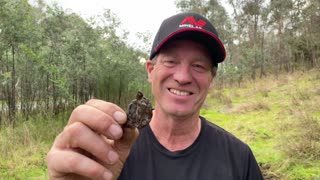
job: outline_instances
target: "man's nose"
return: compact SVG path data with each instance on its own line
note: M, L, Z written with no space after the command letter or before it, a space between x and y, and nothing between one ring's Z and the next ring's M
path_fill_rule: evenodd
M175 81L176 81L180 84L187 84L191 82L192 81L192 77L190 69L191 68L187 65L180 64L179 67L177 67L175 72L174 73L173 77Z

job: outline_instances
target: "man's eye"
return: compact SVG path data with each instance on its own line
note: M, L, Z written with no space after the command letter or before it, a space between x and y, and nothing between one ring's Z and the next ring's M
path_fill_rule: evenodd
M201 64L193 64L193 68L198 72L206 72L208 69L209 68Z
M165 66L171 67L177 64L177 62L173 60L165 60L164 63Z

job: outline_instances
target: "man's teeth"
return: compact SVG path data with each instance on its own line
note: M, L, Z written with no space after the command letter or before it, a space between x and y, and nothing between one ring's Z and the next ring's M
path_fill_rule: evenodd
M187 96L191 94L188 92L181 91L174 89L170 89L170 93L171 92L177 95L182 96Z

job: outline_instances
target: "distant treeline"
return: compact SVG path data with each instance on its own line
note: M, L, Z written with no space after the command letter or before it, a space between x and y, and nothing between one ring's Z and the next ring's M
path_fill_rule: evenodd
M127 29L120 36L121 22L110 10L105 10L101 15L84 20L80 15L66 11L57 5L49 6L42 0L31 5L27 0L0 0L0 122L14 122L18 114L26 119L33 114L56 114L69 109L92 98L99 98L116 103L125 108L137 91L142 90L147 96L151 96L144 65L140 60L147 59L150 42L150 35L141 33L140 37L147 45L143 48L130 46L127 42ZM229 0L223 4L221 0L176 0L176 7L182 11L193 11L198 12L209 18L217 28L220 37L225 44L227 51L227 60L219 66L218 76L215 80L216 87L222 88L226 86L240 86L244 80L252 80L273 74L278 75L284 72L292 72L298 69L306 70L320 67L320 0L314 0ZM225 6L232 7L226 10Z
M51 7L39 1L37 5L31 6L27 0L0 0L0 109L1 121L9 120L13 122L19 114L26 119L32 114L37 114L41 113L45 115L54 114L64 111L86 101L91 98L101 98L118 104L124 108L134 98L137 91L142 89L148 96L149 90L144 65L139 61L147 56L141 51L126 44L124 40L126 36L120 37L116 32L120 26L120 22L114 14L108 9L101 15L86 21L75 13L68 13L56 5Z

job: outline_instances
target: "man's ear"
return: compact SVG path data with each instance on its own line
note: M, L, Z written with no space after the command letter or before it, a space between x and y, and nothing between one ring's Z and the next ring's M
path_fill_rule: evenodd
M154 67L154 66L151 60L147 60L146 64L146 68L148 75L148 82L151 83L152 81L152 76L151 72L153 71Z
M214 85L213 78L210 83L209 90L209 91L213 90Z

